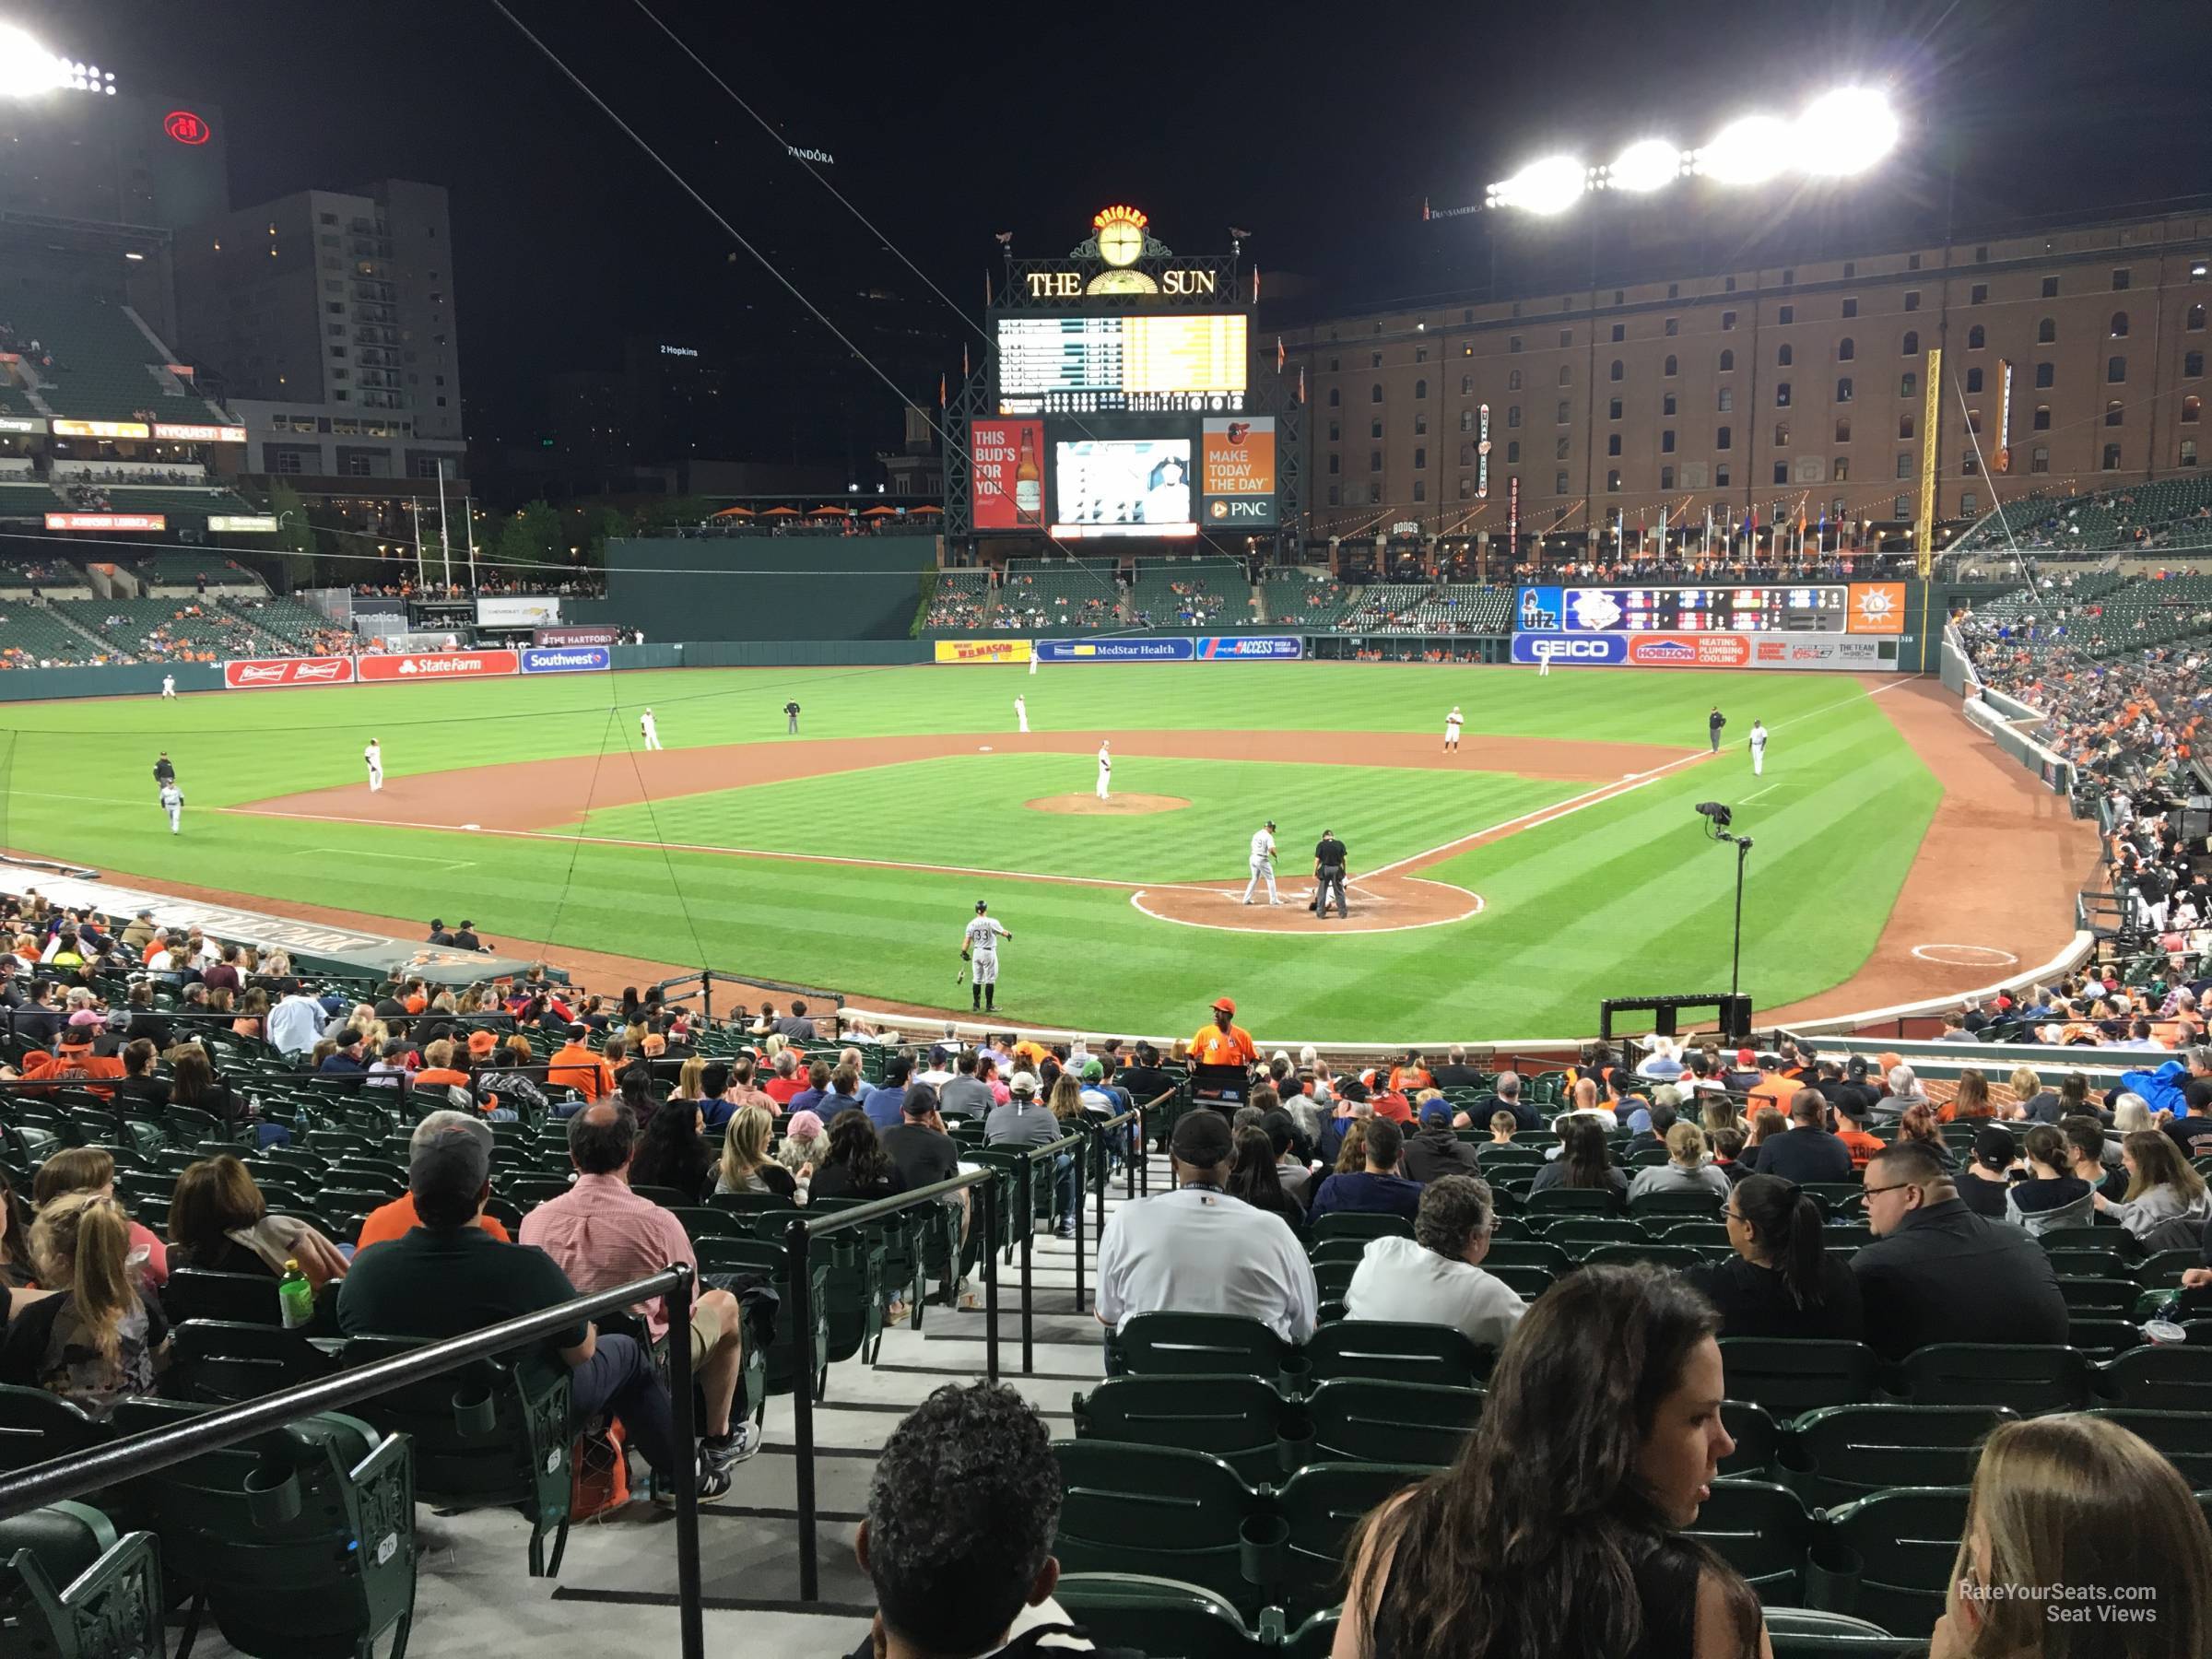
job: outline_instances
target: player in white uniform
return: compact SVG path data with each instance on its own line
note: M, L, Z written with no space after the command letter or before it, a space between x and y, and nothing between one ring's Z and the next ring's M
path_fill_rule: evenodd
M1756 717L1748 735L1748 745L1755 776L1763 775L1763 758L1768 740L1768 731Z
M1547 677L1551 666L1551 653L1547 648L1549 641L1540 639L1536 641L1535 648L1537 653L1539 677Z
M165 675L161 683L161 696L163 700L174 700L176 696L175 683L173 675Z
M975 906L975 916L965 927L961 956L970 965L971 990L971 1008L986 1012L994 1007L997 966L997 940L1002 937L1011 940L1011 932L987 914L987 902L979 900Z
M1112 766L1108 742L1102 740L1097 754L1098 768L1096 784L1096 797L1102 802L1110 798L1110 781Z
M1255 831L1252 837L1249 862L1250 877L1243 899L1244 905L1252 904L1256 885L1265 879L1270 906L1279 905L1275 878L1274 861L1277 849L1274 835L1275 822L1269 819L1261 830Z
M1028 734L1030 730L1026 708L1026 699L1018 694L1013 701L1018 719L1018 728L1020 734Z
M383 781L383 771L380 743L372 737L362 753L367 769L370 790L373 793L381 791Z
M1447 717L1445 724L1444 747L1446 752L1456 752L1459 747L1463 717L1458 705L1453 705Z
M161 785L159 792L159 804L167 814L171 826L172 834L181 833L181 814L184 798L176 783L172 780Z
M642 712L640 724L643 748L647 750L658 750L664 747L658 737L656 722L652 710L649 706Z

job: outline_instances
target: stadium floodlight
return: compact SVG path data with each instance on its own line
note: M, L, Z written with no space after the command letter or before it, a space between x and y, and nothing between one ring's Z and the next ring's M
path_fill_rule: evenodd
M0 96L22 98L38 96L68 85L72 76L72 65L41 45L26 32L13 25L0 24Z
M1818 175L1842 176L1858 173L1877 162L1895 147L1900 125L1884 95L1868 88L1838 88L1816 100L1798 118L1795 134L1798 165L1806 172Z
M1589 168L1573 157L1555 156L1529 163L1512 178L1490 187L1488 194L1492 206L1515 207L1540 216L1557 215L1570 207L1588 190Z
M1663 139L1650 138L1629 145L1606 171L1606 182L1609 188L1642 194L1662 188L1680 177L1685 157L1676 146Z
M1790 165L1795 147L1790 125L1778 117L1761 114L1744 117L1727 125L1696 154L1695 170L1701 175L1727 184L1754 184L1771 180Z

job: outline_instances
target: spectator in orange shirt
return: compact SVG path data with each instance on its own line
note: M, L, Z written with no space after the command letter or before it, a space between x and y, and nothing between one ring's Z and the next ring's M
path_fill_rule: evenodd
M774 1074L761 1087L761 1091L769 1097L778 1110L787 1107L790 1100L806 1087L806 1079L799 1075L796 1053L787 1048L776 1051L773 1057Z
M1405 1095L1396 1091L1390 1078L1379 1068L1362 1076L1371 1090L1369 1102L1372 1116L1385 1119L1401 1125L1411 1123L1414 1115L1409 1102Z
M1937 1118L1942 1123L1976 1119L1990 1119L1999 1115L1991 1098L1985 1075L1974 1066L1961 1069L1953 1099L1937 1109Z
M399 1238L419 1225L412 1193L408 1192L371 1212L364 1218L356 1246L357 1253L373 1244ZM512 1242L511 1235L503 1224L488 1214L478 1214L477 1226L501 1242Z
M1237 1006L1231 998L1223 995L1213 1004L1213 1022L1200 1030L1189 1044L1190 1061L1194 1065L1249 1066L1258 1062L1258 1050L1249 1032L1232 1022Z
M1845 1093L1828 1103L1834 1114L1838 1137L1850 1151L1854 1171L1864 1171L1871 1158L1881 1150L1885 1143L1866 1132L1864 1126L1868 1109L1858 1095Z
M1402 1063L1393 1067L1389 1076L1389 1090L1410 1095L1435 1086L1433 1077L1425 1065L1423 1056L1417 1051L1408 1049Z
M572 1088L584 1096L586 1103L594 1102L615 1088L615 1075L610 1064L588 1048L589 1028L579 1023L569 1028L569 1041L549 1057L547 1083L549 1088Z
M90 1078L121 1078L124 1074L124 1063L116 1056L93 1053L93 1045L103 1026L99 1015L81 1009L61 1031L57 1054L35 1050L26 1057L20 1075L24 1080L79 1084L104 1100L112 1100L113 1089L94 1086Z

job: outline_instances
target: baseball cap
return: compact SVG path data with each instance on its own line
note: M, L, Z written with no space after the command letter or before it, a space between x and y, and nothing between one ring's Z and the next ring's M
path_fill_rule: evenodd
M1853 1054L1845 1061L1844 1075L1853 1081L1862 1081L1868 1074L1869 1067L1867 1059L1864 1055Z
M1172 1156L1186 1163L1210 1168L1230 1160L1234 1147L1228 1121L1209 1107L1185 1112L1176 1124L1170 1140Z
M1216 999L1212 1006L1216 1009L1228 1013L1233 1016L1236 1011L1236 1004L1232 999L1225 995Z
M467 1041L469 1053L473 1056L489 1055L498 1047L498 1039L495 1033L488 1030L479 1030L470 1033Z
M488 1125L458 1112L441 1111L429 1113L411 1134L408 1175L409 1191L418 1203L428 1198L441 1209L474 1196L488 1182L494 1138Z
M1262 1120L1261 1126L1268 1135L1274 1152L1278 1159L1290 1148L1295 1137L1295 1126L1288 1113L1279 1109L1267 1111Z
M1423 1107L1420 1115L1420 1121L1425 1125L1434 1124L1449 1126L1453 1113L1449 1105L1441 1101L1432 1101Z
M98 1029L104 1028L105 1017L98 1011L88 1007L79 1009L68 1017L68 1023L71 1027Z
M571 1025L568 1029L568 1037L580 1041L589 1039L590 1027L584 1023L579 1022Z
M809 1110L794 1113L786 1127L786 1136L803 1139L818 1138L823 1132L823 1123L818 1113Z
M1739 1066L1747 1068L1755 1066L1757 1063L1757 1055L1749 1047L1738 1049L1735 1058Z
M1103 1079L1104 1068L1102 1063L1096 1059L1086 1061L1080 1071L1080 1079L1087 1082Z
M984 912L987 908L987 901L982 900L975 901L975 910L978 913Z
M1008 1087L1011 1093L1018 1095L1035 1095L1040 1086L1038 1077L1029 1070L1016 1071L1008 1080Z

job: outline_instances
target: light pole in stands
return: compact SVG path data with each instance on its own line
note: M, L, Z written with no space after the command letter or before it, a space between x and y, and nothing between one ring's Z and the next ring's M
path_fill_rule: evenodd
M1706 819L1709 839L1716 841L1733 843L1736 849L1735 888L1731 970L1731 997L1736 996L1739 989L1742 907L1747 860L1753 844L1752 837L1729 833L1733 811L1725 805L1710 801L1697 804L1695 810Z

